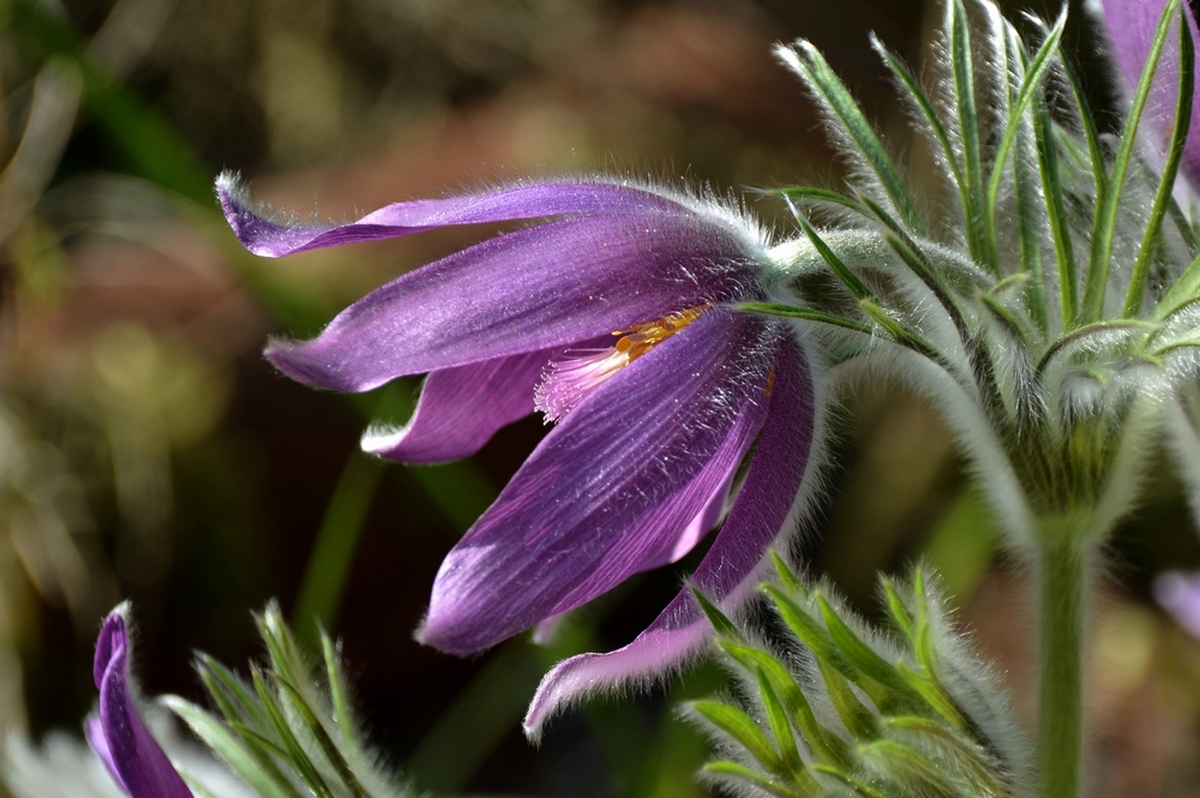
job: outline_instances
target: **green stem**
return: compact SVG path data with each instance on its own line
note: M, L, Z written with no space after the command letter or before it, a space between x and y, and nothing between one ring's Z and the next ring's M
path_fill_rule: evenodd
M356 450L348 461L329 501L299 592L293 613L292 625L308 643L317 640L312 625L314 619L327 629L334 623L368 513L383 472L379 464Z
M1039 572L1040 584L1041 664L1040 705L1039 798L1076 798L1080 795L1083 742L1083 676L1086 570L1086 541L1078 518L1051 518L1042 521Z

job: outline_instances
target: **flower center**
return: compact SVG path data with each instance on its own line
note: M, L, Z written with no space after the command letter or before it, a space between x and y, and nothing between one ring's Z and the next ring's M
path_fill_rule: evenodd
M563 355L549 363L534 394L535 408L543 413L546 423L556 422L576 407L592 392L622 368L645 354L664 340L678 332L701 316L712 305L704 305L672 313L662 318L638 325L630 329L614 331L612 335L618 337L614 345L606 348L567 350Z

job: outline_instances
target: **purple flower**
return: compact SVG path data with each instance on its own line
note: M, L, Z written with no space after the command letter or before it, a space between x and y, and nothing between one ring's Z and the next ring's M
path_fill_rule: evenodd
M1113 56L1131 91L1135 88L1146 64L1158 22L1167 4L1167 0L1103 0L1104 17L1112 42ZM1147 104L1146 113L1159 134L1158 146L1165 151L1175 115L1179 63L1178 28L1173 24L1164 46ZM1181 169L1183 174L1194 189L1200 189L1200 103L1194 103ZM1181 3L1193 41L1198 41L1196 21L1189 2ZM1194 65L1196 90L1200 90L1200 59Z
M1160 575L1154 582L1154 598L1175 620L1183 628L1194 636L1200 638L1200 572L1187 573L1171 571Z
M129 605L121 605L111 612L105 621L97 642L94 663L94 679L99 692L99 716L90 716L85 724L85 732L92 747L105 763L120 787L133 798L191 798L192 794L144 723L136 705L136 688L130 680L129 642L124 615Z
M367 430L362 447L385 458L412 463L437 462L472 455L501 427L539 409L555 425L492 505L447 556L435 580L429 611L416 637L444 651L462 655L477 652L593 599L633 574L680 559L724 517L722 528L691 581L730 610L746 596L768 545L793 525L818 418L811 366L794 326L785 320L734 311L733 303L766 298L765 276L775 268L762 237L750 223L716 204L616 182L568 181L517 185L455 198L395 203L348 224L321 226L280 223L255 214L231 177L223 176L216 186L229 223L250 252L273 257L320 247L415 233L444 226L517 220L536 221L406 274L348 307L311 342L271 344L266 355L281 371L308 384L345 391L365 391L404 375L428 373L415 413L404 428ZM689 593L684 590L634 642L612 653L579 655L560 664L544 679L525 721L530 734L560 705L604 686L654 677L699 651L709 626ZM758 446L742 480L739 469L755 441Z

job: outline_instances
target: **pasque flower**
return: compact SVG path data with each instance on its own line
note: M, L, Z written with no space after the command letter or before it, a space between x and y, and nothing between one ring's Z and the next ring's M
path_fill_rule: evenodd
M736 303L767 298L767 285L777 270L763 236L745 219L720 204L624 183L588 180L520 184L458 197L392 204L347 224L320 226L275 221L256 213L228 174L216 184L228 221L251 253L274 257L321 247L405 235L452 225L536 220L397 278L344 310L311 342L273 342L266 355L283 372L305 383L343 391L366 391L401 376L428 373L416 411L406 427L367 430L362 447L387 459L421 464L460 458L476 452L498 428L539 410L555 425L491 506L447 556L436 578L419 640L448 652L469 655L585 603L636 573L676 561L724 517L720 532L691 579L695 585L730 608L747 593L766 547L793 524L820 417L811 364L792 321L737 311ZM532 734L554 708L590 690L663 672L697 651L707 637L708 621L684 590L634 642L612 653L583 655L563 662L545 678L525 722ZM740 469L757 440L757 450L742 479Z
M105 763L119 785L133 798L191 798L192 794L144 723L137 705L136 688L130 677L130 644L124 615L128 605L120 605L106 618L96 645L94 664L94 680L100 693L99 713L86 720L85 729L90 744Z

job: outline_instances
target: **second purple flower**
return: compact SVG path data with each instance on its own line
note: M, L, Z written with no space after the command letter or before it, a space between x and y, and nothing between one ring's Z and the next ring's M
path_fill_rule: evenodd
M751 590L766 548L794 525L820 416L813 372L802 339L789 321L735 311L736 303L768 299L769 276L778 273L763 235L741 216L716 203L614 182L578 181L530 183L454 198L393 204L347 224L324 226L277 223L254 212L231 177L222 176L217 189L227 217L242 243L253 253L274 257L321 247L410 234L450 225L535 220L540 223L503 234L406 274L351 305L310 342L272 344L266 355L281 371L308 384L345 391L366 391L401 376L428 373L414 416L404 428L368 430L363 449L409 464L444 461L474 454L499 428L538 410L555 425L492 505L448 554L436 578L420 641L459 655L477 652L597 597L631 575L678 560L720 523L720 532L692 578L694 585L732 611ZM573 657L546 676L525 722L532 734L559 705L603 686L655 676L699 651L709 626L689 593L684 590L634 642L614 652ZM753 461L741 469L757 440Z

